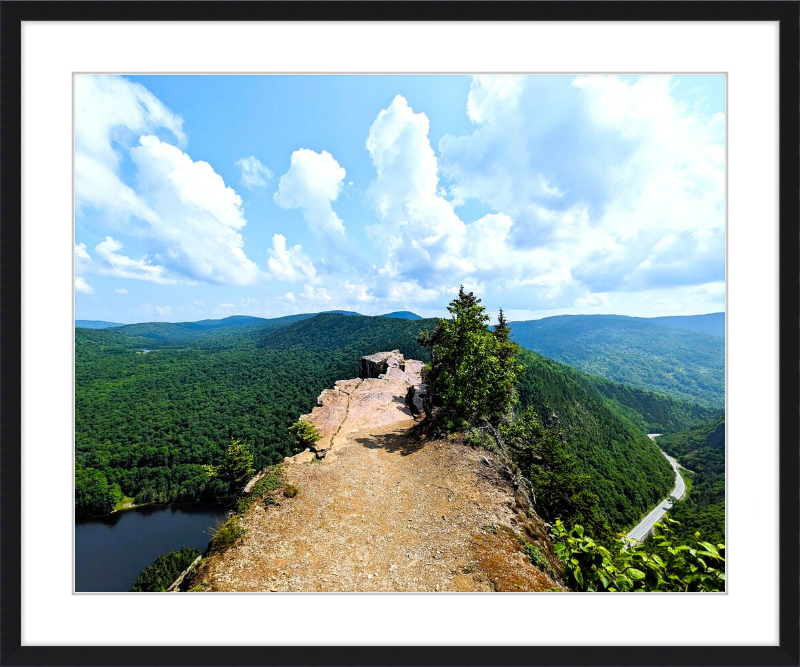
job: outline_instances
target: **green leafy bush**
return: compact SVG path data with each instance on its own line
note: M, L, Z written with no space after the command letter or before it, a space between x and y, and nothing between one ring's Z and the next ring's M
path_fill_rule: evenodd
M586 534L579 524L568 530L561 521L557 521L552 530L555 551L563 563L563 578L572 591L716 592L725 590L725 545L696 540L695 546L679 543L672 528L677 522L667 517L664 523L655 524L653 537L645 543L620 542L608 549Z

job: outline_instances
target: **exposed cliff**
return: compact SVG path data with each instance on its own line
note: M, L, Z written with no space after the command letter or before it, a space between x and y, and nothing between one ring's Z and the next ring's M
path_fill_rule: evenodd
M283 473L287 484L300 490L294 498L277 495L253 504L239 521L246 533L228 550L210 556L191 577L190 585L199 590L232 591L534 591L559 588L558 565L541 519L533 513L509 471L485 451L465 446L460 438L436 439L426 437L412 399L420 390L422 364L393 351L363 357L360 366L361 378L337 381L333 389L323 391L313 412L302 418L315 425L321 436L312 449L285 460Z

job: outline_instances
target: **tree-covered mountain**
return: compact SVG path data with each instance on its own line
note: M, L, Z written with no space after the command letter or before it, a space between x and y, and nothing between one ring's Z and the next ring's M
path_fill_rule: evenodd
M123 326L122 324L104 321L96 320L75 320L75 328L100 329L105 329L107 328Z
M76 470L78 511L107 512L116 486L138 503L192 500L219 492L205 474L203 464L219 465L233 437L252 446L257 467L277 462L291 452L290 424L313 408L319 393L339 379L358 376L359 357L379 350L398 349L408 358L428 359L428 352L415 342L420 330L432 330L436 321L323 314L276 327L269 321L247 326L210 328L186 339L184 330L165 326L162 339L127 335L143 329L76 330ZM610 519L619 525L633 523L646 508L669 490L669 466L645 435L615 408L601 391L576 370L524 350L519 359L528 366L518 389L522 404L534 406L544 422L555 425L588 473Z
M583 471L590 476L590 490L598 496L602 510L613 526L626 526L634 524L651 507L666 496L674 481L672 469L653 442L627 418L615 411L599 391L582 380L582 374L569 367L527 350L521 350L518 358L526 366L518 385L520 407L534 406L542 425L559 433L571 452L578 457Z
M424 318L412 312L408 311L397 311L381 315L381 317L396 318L401 319L416 320L420 320Z
M722 407L724 403L725 346L723 337L672 327L645 319L611 315L566 315L537 320L511 323L514 341L526 348L585 371L619 382L711 407Z
M689 537L699 530L702 539L715 543L725 543L725 419L719 419L688 430L658 438L658 445L689 471L691 487L686 499L678 502L671 511L672 517L682 524L676 531L680 536Z
M696 331L721 336L725 336L725 313L722 312L690 316L669 316L646 318L648 321L662 324L675 328Z

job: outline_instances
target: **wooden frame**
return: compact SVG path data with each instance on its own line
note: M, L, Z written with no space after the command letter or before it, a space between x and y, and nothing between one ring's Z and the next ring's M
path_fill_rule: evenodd
M0 621L0 661L4 665L370 665L375 664L492 665L800 665L800 559L798 555L798 472L800 468L798 402L798 343L800 295L797 272L800 235L798 231L799 96L798 91L798 4L794 2L678 2L503 3L310 3L279 2L259 4L243 2L212 3L150 2L135 3L7 2L2 4L1 64L2 226L0 232L2 307L2 449L0 459L2 617ZM288 647L195 647L21 646L21 566L19 540L22 528L20 495L21 477L21 289L21 180L20 171L21 27L23 21L118 20L166 21L175 20L449 20L455 15L470 21L518 20L567 21L576 19L576 7L580 7L580 20L609 21L643 20L654 21L780 21L780 490L780 646L771 647L751 646L443 647Z

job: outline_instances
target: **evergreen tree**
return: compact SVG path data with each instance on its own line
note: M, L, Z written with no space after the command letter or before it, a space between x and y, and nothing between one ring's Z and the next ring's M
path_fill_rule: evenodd
M217 467L208 465L204 467L209 478L218 478L227 484L230 495L235 496L241 493L244 486L252 477L255 471L253 455L248 445L232 438L222 465Z
M514 385L523 368L515 359L516 346L509 342L509 330L503 315L499 324L500 333L490 331L488 326L489 318L480 302L472 292L466 292L461 285L458 297L449 304L448 309L453 318L441 320L431 335L421 334L418 343L431 349L431 363L426 367L425 378L428 384L432 406L438 408L445 430L456 430L487 421L497 423L511 408L515 400Z

